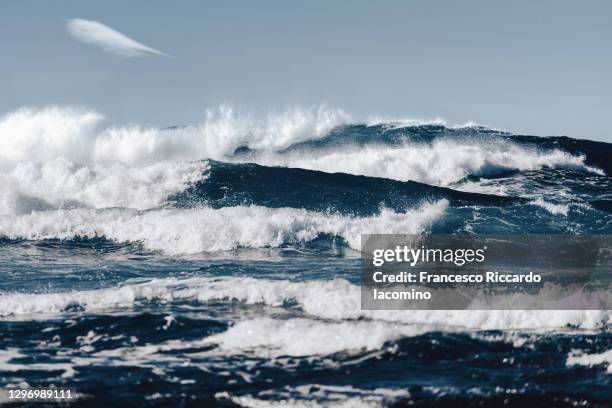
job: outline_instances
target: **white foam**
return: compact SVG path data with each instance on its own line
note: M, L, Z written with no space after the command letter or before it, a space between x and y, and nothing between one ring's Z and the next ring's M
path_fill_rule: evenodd
M573 168L603 174L600 170L587 166L584 162L585 158L557 150L543 151L527 148L508 142L495 141L482 142L442 139L429 143L407 143L396 148L386 145L372 145L363 147L349 146L333 150L299 151L281 154L267 152L254 157L259 164L294 167L330 172L339 172L376 177L381 177L403 181L413 180L433 185L447 186L460 181L469 175L490 175L509 170L533 170L545 167L560 168Z
M426 119L419 118L399 117L393 117L378 115L371 115L366 118L365 123L366 126L378 126L382 125L388 129L398 129L422 126L442 126L453 129L481 129L509 134L510 133L500 128L496 128L470 120L462 123L457 123L449 124L445 119L438 117Z
M427 329L406 325L377 321L358 321L328 322L303 318L298 318L282 320L266 317L261 317L239 322L224 332L205 338L206 342L216 344L220 351L232 354L254 352L260 357L328 355L343 351L366 351L379 350L386 342L408 336L414 336L427 331Z
M597 365L603 365L607 366L607 373L612 375L612 349L611 349L604 352L595 354L587 354L580 350L572 350L569 354L567 358L566 364L569 366L580 365L587 366L591 367Z
M570 310L548 311L526 310L459 310L455 311L399 310L362 310L360 301L361 287L342 279L296 282L284 280L258 279L247 277L195 277L187 279L157 279L141 283L130 283L114 288L60 293L32 294L13 293L0 295L0 316L21 316L60 312L71 306L78 306L87 311L117 308L131 308L135 303L150 300L161 300L167 302L189 300L204 303L223 300L280 307L286 303L297 304L307 316L338 322L363 319L384 322L421 326L445 330L529 330L533 331L566 330L568 326L583 330L607 328L610 321L610 310Z
M235 149L243 146L258 150L258 155L248 157L260 163L390 178L400 180L414 180L439 185L450 185L471 174L484 175L510 169L529 170L545 167L575 168L602 174L601 170L586 166L583 156L575 156L559 150L539 150L500 140L478 141L467 139L440 139L430 143L410 143L397 147L376 145L365 147L337 146L332 150L312 150L283 154L278 152L295 143L323 138L335 127L348 123L351 118L346 112L321 106L302 109L295 108L263 116L223 106L217 109L207 111L204 120L199 125L162 130L137 126L102 128L103 116L97 112L81 108L51 107L41 109L23 108L0 118L0 165L9 168L19 163L32 161L45 162L61 157L77 163L109 165L119 163L131 165L147 165L163 161L186 161L206 159L234 160L230 157ZM400 121L398 126L422 125L423 121ZM439 120L429 122L442 124Z
M556 204L546 201L541 198L539 198L529 203L538 206L545 209L550 213L554 215L560 215L567 216L569 212L569 205L565 204Z
M243 145L252 149L265 150L281 150L295 143L319 139L325 136L334 128L350 121L350 115L341 109L331 109L324 106L314 107L305 109L295 108L274 114L269 114L263 117L247 113L238 113L230 107L223 106L216 111L207 110L206 119L199 127L211 149L219 149L219 143L223 142L225 147L217 152L230 153L237 147Z
M23 108L0 117L0 214L23 214L35 210L78 207L93 208L122 207L141 209L153 208L163 204L168 196L181 190L200 177L205 165L197 161L208 158L224 159L240 146L266 150L279 150L299 141L321 138L333 128L347 121L348 115L340 110L329 109L323 106L304 109L295 108L262 117L223 106L216 110L209 110L201 125L162 130L137 126L117 127L104 127L104 117L95 111L71 107Z
M18 359L28 357L19 351L19 349L13 348L7 348L5 349L0 349L0 371L7 372L16 372L29 370L36 371L64 371L60 378L70 378L74 376L75 372L72 364L68 363L16 363L11 361L14 359Z
M70 307L77 307L88 312L131 310L136 304L148 301L202 303L235 302L281 307L286 304L296 305L304 311L303 317L282 318L266 316L248 317L238 321L224 332L200 339L187 341L175 340L156 345L122 348L97 352L91 357L100 361L111 359L115 365L134 364L136 355L143 365L162 351L195 349L212 345L216 346L207 355L220 357L239 354L264 358L282 359L288 356L325 356L340 352L353 353L366 353L362 358L372 358L382 351L393 352L392 342L402 338L416 336L432 331L476 333L477 338L488 341L512 341L516 348L533 341L541 334L562 331L585 331L607 329L611 311L583 311L575 310L553 311L505 310L415 311L374 311L360 310L360 287L341 279L301 282L240 277L194 277L186 279L165 278L138 283L128 283L120 287L76 292L37 294L0 294L0 316L10 316L14 319L43 318L50 313L59 313ZM574 354L568 358L568 364L598 364L609 363L609 354L587 356ZM99 335L92 332L79 339L83 351L93 350ZM501 330L512 335L489 338L477 335L480 330ZM81 359L74 364L87 364L86 359Z
M428 203L405 213L397 213L388 209L382 209L379 215L361 218L313 212L300 209L282 208L276 209L257 206L244 206L219 208L167 209L140 211L115 208L102 210L79 209L46 211L16 216L0 216L0 235L12 239L42 240L47 239L69 239L75 237L102 237L119 242L141 242L147 248L173 255L230 250L242 247L251 248L276 247L285 244L311 241L321 234L327 234L344 238L352 248L359 249L361 233L421 233L443 215L448 205L445 199L432 204Z
M378 126L382 125L389 129L399 129L411 127L430 125L441 126L446 126L447 124L445 120L441 118L422 119L418 118L405 118L378 116L370 116L365 121L366 126L370 127L373 126Z
M370 311L361 309L361 288L342 279L334 280L306 282L295 282L246 278L228 278L213 282L204 288L195 290L195 295L201 303L216 299L236 299L250 304L261 303L273 306L279 306L286 302L296 302L308 315L320 318L342 321L348 319L369 319L414 325L436 326L446 328L489 330L521 329L528 330L550 330L565 329L569 325L583 329L596 329L608 324L610 317L609 311L581 310L548 311L526 310L460 310L452 311L418 310L405 311L401 310L390 310Z
M342 111L321 106L302 109L296 108L262 116L246 112L238 112L227 105L207 112L205 118L200 125L162 130L137 126L102 128L104 116L92 110L70 107L22 108L0 118L0 163L6 168L21 162L39 161L44 162L61 157L79 163L113 164L118 162L133 165L151 164L162 161L185 161L212 158L219 159L231 154L240 146L265 150L279 150L297 142L324 137L331 129L348 121L349 115Z
M220 392L214 395L219 400L229 400L243 407L258 408L281 407L300 408L339 407L376 408L384 406L399 399L407 399L410 395L408 391L401 389L378 388L372 389L361 389L350 386L345 386L314 384L307 384L294 387L287 386L279 390L268 390L262 391L256 395L234 395L227 392ZM274 397L273 399L264 399L263 396Z
M64 158L58 158L45 162L28 162L20 163L0 174L0 214L4 215L29 213L34 210L38 211L52 209L77 207L94 208L120 207L140 209L154 208L163 204L169 196L185 189L190 183L206 178L203 174L208 168L207 162L163 162L147 165L131 167L120 163L105 166L98 164L79 164Z
M90 153L91 146L95 141L97 127L104 117L96 112L82 108L58 107L49 107L39 110L28 108L23 108L0 118L0 164L5 168L19 162L30 161L46 161L61 157L82 159Z

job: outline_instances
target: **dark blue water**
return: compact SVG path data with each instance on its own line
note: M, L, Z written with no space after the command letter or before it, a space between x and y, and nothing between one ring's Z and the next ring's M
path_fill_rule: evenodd
M76 406L348 406L501 406L602 407L611 405L612 336L608 311L361 311L358 285L360 281L359 238L361 233L505 233L612 234L612 144L565 138L517 136L478 127L453 129L440 126L402 127L388 124L375 126L355 125L336 127L324 137L301 140L281 148L258 148L252 143L238 143L225 153L190 161L170 160L123 165L84 163L65 158L20 164L1 178L0 257L0 386L70 386L80 391Z

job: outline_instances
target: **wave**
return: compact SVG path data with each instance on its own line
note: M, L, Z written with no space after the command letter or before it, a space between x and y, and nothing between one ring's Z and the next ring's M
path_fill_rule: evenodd
M570 210L569 206L564 204L557 204L545 201L541 198L539 198L529 203L538 206L545 209L550 213L554 215L558 215L567 216Z
M612 173L612 162L609 157L612 157L612 143L599 142L590 140L576 139L564 136L558 137L543 137L520 135L506 135L504 138L523 145L530 146L535 146L540 149L559 149L570 153L576 156L580 156L584 157L584 163L588 166L592 166L597 168L601 171L593 171L600 174L604 173L608 175Z
M581 350L574 350L568 355L566 364L569 366L579 365L591 367L595 365L603 365L607 366L607 373L612 375L612 348L602 353L592 354L585 353Z
M62 158L50 161L21 163L0 175L0 215L27 214L36 211L82 208L98 209L116 207L146 210L169 204L181 207L206 205L214 208L252 204L277 208L282 207L302 208L314 211L335 211L358 215L370 215L376 213L382 205L401 212L425 200L448 199L452 205L490 205L497 206L522 202L514 198L457 191L413 182L400 182L386 179L355 176L347 174L335 174L291 168L268 167L251 164L224 163L211 160L187 162L162 162L148 165L130 166L119 163L113 165L79 164Z
M494 195L502 184L493 181L495 189L473 188L461 191L409 181L403 182L388 179L290 168L260 166L256 164L227 163L210 160L194 162L165 162L141 166L112 165L80 165L61 158L47 163L24 163L0 176L0 182L7 187L0 191L0 214L5 216L4 223L9 224L14 216L44 217L32 213L51 212L63 226L62 217L70 217L72 213L58 213L57 210L107 210L153 222L153 215L144 215L149 210L166 210L160 220L166 219L172 210L255 206L276 209L297 209L315 213L353 218L377 216L383 208L400 215L424 203L445 200L450 208L444 218L444 223L436 223L434 232L474 232L485 233L539 231L564 232L568 222L576 228L572 231L606 231L606 225L595 223L600 215L592 209L605 211L605 200L582 201L580 197L553 184L547 175L541 175L547 182L546 190L538 189L531 195L507 190L511 196ZM90 227L80 226L73 233L83 232L87 238L102 236L108 232L95 223L104 219L103 212L75 211L76 218L93 223ZM577 194L584 194L589 181L576 178ZM598 198L606 184L592 186L591 198ZM58 232L56 236L48 235L44 239L71 239L69 235ZM542 199L548 194L557 194L555 202ZM9 234L16 228L0 231ZM566 177L559 179L567 187ZM541 206L549 215L537 210ZM28 231L22 231L23 236L29 237ZM484 193L474 193L469 191L480 190ZM117 241L113 233L109 239Z
M280 208L276 209L257 206L240 206L215 209L206 207L190 209L162 209L143 211L117 208L100 210L85 209L53 210L16 216L0 216L0 237L11 239L37 240L87 238L103 237L116 242L140 242L146 249L160 251L169 255L192 254L246 248L276 247L313 241L322 235L328 235L344 239L351 248L360 249L360 234L365 233L421 233L442 217L448 205L448 201L440 200L434 203L424 203L419 207L399 213L383 208L379 214L368 217L357 217L308 211L302 209Z
M599 169L585 165L585 156L576 156L560 150L541 151L497 140L481 141L460 141L443 139L434 141L430 144L416 143L406 143L400 146L377 145L355 146L346 146L339 150L335 149L309 151L293 150L289 152L252 154L242 160L252 161L269 166L297 167L328 172L340 172L405 181L411 180L439 186L448 186L463 180L469 176L495 176L513 170L523 171L544 168L566 168L603 174Z
M518 135L469 123L461 126L446 126L444 122L434 123L425 121L421 123L417 122L381 123L370 125L351 124L334 129L324 138L310 140L293 145L285 151L300 150L335 150L347 146L362 147L370 145L383 145L393 147L402 147L408 145L431 146L438 142L452 142L459 146L474 147L504 151L508 149L518 149L518 153L565 153L583 162L576 169L600 174L612 172L612 165L609 158L612 154L612 144L608 143L554 136L545 137ZM534 163L534 168L540 168L548 163ZM561 168L566 168L564 163L553 164ZM520 164L520 157L515 159ZM513 162L509 160L510 168ZM517 170L523 169L517 166Z
M162 162L149 165L129 166L118 163L112 166L84 165L60 158L44 163L22 163L0 175L0 182L5 188L0 191L0 215L24 215L36 211L85 208L89 209L120 208L143 210L167 207L189 208L205 206L213 208L254 205L275 208L298 208L318 212L330 212L358 216L371 216L384 207L401 213L425 201L447 200L451 206L496 207L529 203L543 208L553 215L568 216L571 206L607 211L605 196L600 194L606 184L594 185L590 197L605 199L584 201L567 191L568 182L559 187L548 175L537 175L548 183L531 194L517 192L515 187L505 192L505 186L496 182L468 183L456 186L461 190L438 187L410 181L403 182L381 178L322 172L295 168L270 167L249 163L228 163L211 160L188 162ZM541 199L547 190L568 202L554 203ZM590 181L577 178L575 182L582 194Z
M361 287L342 279L297 282L285 280L259 279L248 277L194 277L182 279L171 278L157 279L141 283L128 283L120 287L72 292L35 294L13 293L0 295L0 316L30 316L47 313L61 313L75 306L89 312L121 308L131 308L136 302L153 301L175 302L190 301L205 303L223 300L280 307L284 305L297 305L309 318L333 321L360 321L364 319L399 324L412 325L415 333L420 333L422 326L434 331L495 330L522 330L536 332L564 330L571 328L583 330L608 330L611 317L609 310L562 310L550 311L528 310L412 310L361 310Z
M222 401L228 400L242 407L249 408L272 408L282 406L288 408L302 408L306 407L315 408L377 408L392 405L395 401L408 400L411 395L407 390L399 388L384 388L362 389L351 386L343 386L319 384L305 384L296 387L286 386L281 389L263 391L255 395L234 395L228 392L219 392L214 395L216 399Z
M117 163L107 166L96 164L81 164L62 158L58 158L45 162L30 162L20 163L0 174L0 214L26 214L35 211L76 208L96 208L123 207L143 210L160 206L166 202L168 197L181 191L197 181L202 181L209 166L207 162L161 162L148 165L133 166Z
M0 293L0 316L8 317L19 328L30 327L40 335L33 338L31 344L47 344L52 336L51 346L62 358L31 365L23 364L21 359L27 352L10 346L0 352L0 366L6 371L18 373L22 371L62 372L65 379L80 374L85 367L138 367L150 370L159 375L176 375L175 367L199 367L224 377L229 367L248 383L260 381L259 369L295 368L297 364L307 363L340 372L362 365L366 361L389 361L394 366L399 361L411 367L419 367L422 362L417 356L432 343L442 346L441 353L450 350L496 350L476 357L481 362L501 361L502 357L512 359L526 350L562 350L561 361L572 346L586 349L572 351L567 358L567 365L604 365L609 363L609 353L593 354L602 348L593 348L589 338L580 337L609 330L610 311L528 311L524 310L402 311L367 311L360 308L360 286L342 279L307 281L295 281L232 276L220 277L197 276L189 278L169 278L127 282L120 286L101 289L55 293ZM211 316L225 317L226 308L236 308L241 313L229 315L233 323L211 320ZM134 310L147 310L150 305L163 308L164 314L133 314ZM20 340L24 329L9 331L9 339ZM389 397L400 396L398 389L376 391ZM191 317L182 316L180 310L187 310Z
M9 168L19 163L34 161L45 162L61 157L79 163L145 165L165 161L189 161L207 158L228 161L251 161L266 165L279 165L331 172L339 172L387 178L403 181L410 180L445 186L455 183L470 175L493 175L510 170L522 171L543 168L569 168L599 174L609 171L612 145L566 138L542 138L513 135L476 126L456 128L427 124L400 126L351 124L351 117L341 110L322 107L286 110L277 114L260 116L248 113L240 113L228 107L208 111L204 120L198 125L163 129L145 128L138 126L102 128L103 116L99 113L81 108L50 107L41 109L24 108L0 118L0 164Z
M216 110L208 110L201 124L195 126L173 127L164 129L136 126L102 128L104 116L92 110L72 107L22 108L0 118L0 162L9 167L21 162L37 161L43 162L62 157L75 162L107 164L121 163L133 165L149 164L164 161L181 161L211 158L222 158L233 153L236 148L241 147L262 150L280 150L301 141L325 137L330 130L346 122L349 117L344 111L327 108L323 106L304 109L295 108L261 117L250 113L238 113L230 107L222 106Z
M283 207L302 208L313 211L330 211L356 215L371 215L377 213L382 206L398 212L402 212L424 201L448 200L450 204L459 206L466 205L501 206L523 202L518 198L463 192L409 181L403 182L381 178L358 176L341 173L329 173L293 168L270 167L253 164L238 164L208 161L206 176L167 200L175 206L184 207L205 204L214 208L241 205L258 205L275 208Z
M217 345L219 352L234 354L244 353L256 351L258 357L269 358L284 356L298 356L329 355L348 350L359 351L367 351L380 350L385 343L405 337L412 337L428 332L429 328L410 325L402 325L380 321L357 321L329 322L305 318L279 319L267 317L261 317L241 321L232 326L226 331L206 338L205 343ZM333 339L332 341L321 341L322 338Z

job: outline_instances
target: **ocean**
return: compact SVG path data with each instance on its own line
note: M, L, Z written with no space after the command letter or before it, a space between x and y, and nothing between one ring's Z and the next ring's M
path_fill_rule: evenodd
M341 111L319 108L259 119L239 117L229 107L212 111L201 125L159 129L137 126L104 128L102 115L88 109L56 108L18 110L0 119L0 387L74 387L80 398L72 406L102 407L171 406L318 407L489 406L608 407L612 388L612 336L609 310L496 310L410 311L362 310L360 302L360 234L611 234L612 226L612 144L571 138L517 135L476 125L452 126L439 122L388 121L350 122Z

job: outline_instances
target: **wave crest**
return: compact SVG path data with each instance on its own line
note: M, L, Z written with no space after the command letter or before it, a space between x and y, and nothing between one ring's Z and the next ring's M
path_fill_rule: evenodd
M610 310L560 310L552 311L530 310L381 310L362 310L360 304L361 287L342 279L296 282L285 280L259 279L248 277L195 277L183 279L170 278L156 279L142 283L129 283L119 287L75 292L36 294L14 293L0 295L0 316L37 314L44 313L59 313L76 304L89 312L111 308L130 308L137 302L152 300L162 300L168 302L187 300L205 303L223 300L280 307L286 303L299 305L307 317L333 321L359 321L364 319L399 324L404 324L419 328L428 327L432 330L454 331L459 330L528 330L537 332L566 329L570 326L583 330L607 329L610 322Z
M222 158L233 153L239 147L267 150L279 150L299 142L324 137L332 129L347 122L350 116L343 111L322 106L302 109L296 108L261 117L247 112L243 114L226 105L214 110L208 110L202 123L196 126L177 127L165 129L145 128L137 126L102 128L103 116L92 110L71 107L23 108L8 114L0 119L0 157L3 163L10 165L27 161L47 161L61 157L81 163L104 163L147 164L171 160L196 160L208 158Z
M90 210L82 209L36 212L26 215L0 217L0 235L10 239L42 240L104 237L117 242L141 242L147 249L161 251L170 255L190 254L230 250L238 248L253 248L274 247L311 241L324 234L343 238L351 248L360 249L360 237L362 233L421 233L433 223L442 217L448 205L448 200L439 200L402 213L397 213L388 209L382 209L379 215L361 218L313 212L299 209L281 208L277 209L255 206L243 206L219 208L165 209L142 211L123 209Z
M283 154L273 153L263 153L254 157L256 162L270 166L284 166L331 172L339 172L376 177L381 177L403 181L413 180L433 185L449 186L464 179L468 176L490 176L513 170L525 171L539 169L545 167L574 169L602 174L601 170L585 165L585 156L576 156L560 150L539 150L497 140L473 141L442 139L427 143L406 143L398 147L391 147L386 145L354 146L336 150L297 151ZM246 161L254 159L250 156Z
M97 208L120 207L139 209L155 208L164 204L168 196L179 193L192 183L206 179L205 173L209 166L206 162L162 162L140 166L129 166L119 163L105 166L98 164L81 164L62 158L43 162L28 162L20 163L0 175L0 215L25 214L36 211L72 208Z

